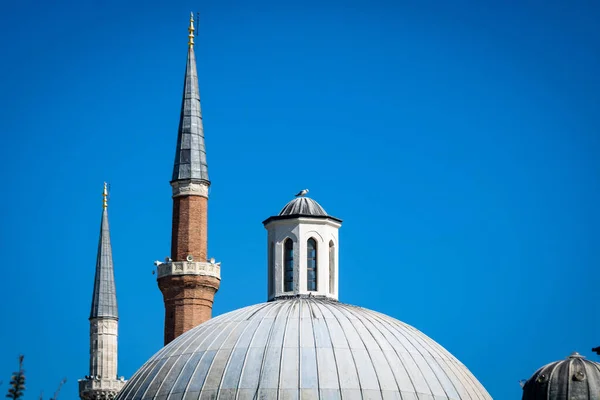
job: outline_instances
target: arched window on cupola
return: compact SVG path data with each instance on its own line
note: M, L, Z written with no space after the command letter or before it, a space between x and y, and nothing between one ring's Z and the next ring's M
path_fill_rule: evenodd
M329 243L329 292L330 294L334 294L335 290L335 246L333 241L331 240Z
M309 238L307 242L307 291L317 291L317 243L313 238Z
M293 276L294 272L293 270L294 262L293 245L293 241L289 238L287 238L284 243L284 289L283 287L284 292L288 292L293 291Z

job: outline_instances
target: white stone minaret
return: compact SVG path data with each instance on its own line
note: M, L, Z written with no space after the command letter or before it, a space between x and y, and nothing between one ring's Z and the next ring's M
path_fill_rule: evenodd
M325 297L338 300L338 248L339 244L338 231L341 226L342 221L327 214L323 208L314 200L301 195L287 204L278 215L267 219L263 223L268 232L267 246L268 252L268 300L284 297L302 295Z
M112 255L107 208L107 202L108 190L105 182L103 194L103 209L102 216L91 311L89 319L90 323L90 358L89 375L79 381L79 395L82 400L107 400L114 399L125 383L125 379L117 377L118 345L118 314Z

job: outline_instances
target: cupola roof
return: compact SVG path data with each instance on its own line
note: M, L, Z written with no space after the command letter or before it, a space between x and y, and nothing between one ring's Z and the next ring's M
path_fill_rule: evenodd
M310 197L299 196L287 203L282 209L277 216L270 217L262 223L266 224L274 220L290 219L295 218L304 217L324 219L330 219L338 222L342 222L341 220L330 215L329 215L319 203Z
M314 216L327 216L326 212L320 204L311 198L305 197L297 197L285 205L278 215L281 216L299 215Z
M553 362L544 366L536 371L530 379L526 381L523 387L523 400L596 400L600 398L600 364L589 360L575 352L564 360Z

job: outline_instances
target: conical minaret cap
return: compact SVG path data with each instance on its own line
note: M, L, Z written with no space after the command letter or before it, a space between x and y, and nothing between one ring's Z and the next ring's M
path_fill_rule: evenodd
M103 194L103 204L100 233L96 265L94 288L90 315L90 319L99 317L118 318L118 313L112 254L108 216L107 203L108 192L106 183L105 182Z
M177 145L173 170L172 181L203 181L209 184L208 169L206 156L198 80L194 48L194 22L192 13L190 20L187 61L184 82L184 86L179 125Z

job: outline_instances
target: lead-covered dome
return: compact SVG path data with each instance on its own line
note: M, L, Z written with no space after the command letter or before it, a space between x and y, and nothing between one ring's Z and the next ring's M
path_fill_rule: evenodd
M326 216L328 215L321 205L314 200L310 198L306 197L297 197L285 205L278 215L281 216L289 216L293 215L306 216Z
M548 364L536 371L523 387L523 400L595 400L600 399L600 364L587 360L582 356L577 353L574 353L566 359Z
M416 329L391 317L366 309L322 298L308 297L295 297L250 306L218 316L183 334L157 353L137 371L117 397L121 400L249 399L375 399L434 400L491 399L490 395L464 365L437 343Z

